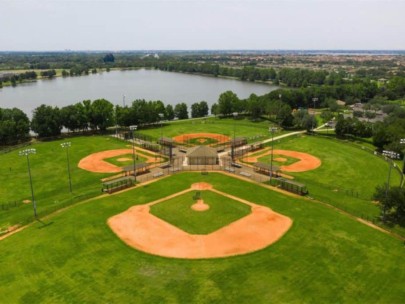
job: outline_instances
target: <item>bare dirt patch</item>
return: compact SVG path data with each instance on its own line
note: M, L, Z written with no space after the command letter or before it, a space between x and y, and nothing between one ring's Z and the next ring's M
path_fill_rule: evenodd
M273 161L281 162L285 162L288 160L286 158L278 157L273 159L275 160Z
M205 204L203 199L198 199L196 203L191 206L191 209L195 211L205 211L209 209L211 207L207 204Z
M163 199L144 205L132 207L126 211L108 219L108 224L115 234L128 245L144 252L165 257L190 259L217 258L244 254L262 249L272 244L282 237L292 225L292 219L277 213L266 207L249 202L216 190L211 187L211 191L235 199L251 206L252 213L207 235L190 234L149 213L150 205L160 202L165 203ZM211 185L204 183L196 183L188 191L194 191L198 187L207 187Z
M27 204L31 203L31 200L26 199L26 200L21 201L25 204Z

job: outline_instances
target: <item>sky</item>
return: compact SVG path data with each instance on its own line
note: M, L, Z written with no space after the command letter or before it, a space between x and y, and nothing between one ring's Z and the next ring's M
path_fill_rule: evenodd
M125 50L286 50L294 49L313 50L363 50L367 49L380 50L405 50L405 0L199 0L0 0L0 51L108 50L114 51Z

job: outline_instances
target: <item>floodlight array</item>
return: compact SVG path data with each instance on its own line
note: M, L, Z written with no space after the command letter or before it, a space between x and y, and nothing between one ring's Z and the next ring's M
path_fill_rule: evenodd
M32 148L31 149L27 149L19 151L19 155L22 156L27 156L31 154L36 154L36 149Z
M385 150L383 150L382 155L383 155L392 159L400 159L400 154L393 151Z

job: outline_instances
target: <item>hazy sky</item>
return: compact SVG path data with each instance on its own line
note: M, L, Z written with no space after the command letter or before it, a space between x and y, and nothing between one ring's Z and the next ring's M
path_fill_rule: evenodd
M118 50L179 49L183 50L210 49L405 49L405 0L214 0L24 0L0 0L0 51L9 50Z

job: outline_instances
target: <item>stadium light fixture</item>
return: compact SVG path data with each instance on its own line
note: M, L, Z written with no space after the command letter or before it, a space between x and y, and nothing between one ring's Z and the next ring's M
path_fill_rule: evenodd
M34 154L36 154L36 149L30 148L32 149L26 149L19 151L19 155L22 156L26 156L27 162L28 172L29 176L31 193L33 206L34 215L35 219L38 219L37 213L36 202L35 200L33 187L32 178L30 167L30 164L29 155Z
M67 164L67 168L69 184L69 189L72 194L72 190L71 175L70 170L69 153L69 147L71 147L71 142L63 142L65 143L61 143L61 147L66 150Z
M272 147L271 151L270 168L269 176L270 180L270 184L271 186L271 182L273 173L273 158L274 142L274 132L278 131L276 127L269 127L269 132L271 133L272 137Z
M137 125L132 125L128 128L130 128L132 136L132 140L133 156L133 167L135 182L136 184L136 162L135 153L134 138L134 134L137 129Z

